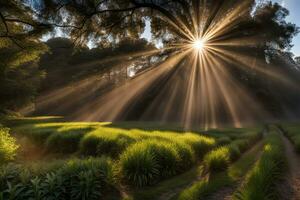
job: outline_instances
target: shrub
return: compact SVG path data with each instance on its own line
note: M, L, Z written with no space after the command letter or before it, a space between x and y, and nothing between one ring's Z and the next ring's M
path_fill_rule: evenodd
M94 155L92 156L101 155L109 155L113 157L116 157L130 144L135 141L134 139L124 134L120 134L110 133L96 131L89 134L85 135L82 139L80 143L80 152L85 155Z
M131 146L121 155L120 160L121 173L124 179L131 184L141 187L141 186L150 185L154 183L163 178L171 176L175 174L179 170L177 165L180 161L180 158L176 150L172 144L166 142L154 140L149 140L147 141L139 142Z
M206 153L214 147L216 143L215 140L215 139L204 136L197 135L193 134L185 134L183 135L178 137L178 140L180 140L189 145L190 145L195 152L197 156L197 157L202 158L205 154Z
M184 171L185 170L191 167L195 162L196 161L195 154L194 150L189 145L184 143L180 141L175 140L173 144L172 144L174 147L179 157L179 162L177 165L178 172Z
M55 132L55 130L51 128L35 129L30 126L29 127L31 128L21 128L16 131L18 135L19 136L29 138L32 143L36 145L43 146L47 140L47 139L51 134Z
M221 137L217 139L217 145L220 146L221 146L231 143L232 140L228 137L226 135L225 137Z
M232 145L233 145L237 146L240 151L241 152L245 152L249 147L249 143L247 139L239 139L234 141L233 140Z
M19 146L16 144L16 140L12 137L10 136L8 128L5 128L0 125L0 165L8 162L13 160L15 157Z
M121 174L123 177L125 179L130 183L139 187L153 184L159 177L159 169L160 167L156 158L155 157L154 153L152 152L150 148L141 143L139 143L130 147L121 155L120 160Z
M57 132L49 136L45 144L47 152L63 153L67 154L76 152L78 149L79 143L81 138L83 137L84 133L80 132L74 132L70 131L72 132Z
M228 147L220 147L214 150L213 150L205 155L204 160L203 160L205 168L211 172L215 172L222 171L227 169L230 162L230 152Z
M236 144L230 144L232 145L228 145L230 157L230 160L233 161L237 160L241 155L241 152L239 148Z

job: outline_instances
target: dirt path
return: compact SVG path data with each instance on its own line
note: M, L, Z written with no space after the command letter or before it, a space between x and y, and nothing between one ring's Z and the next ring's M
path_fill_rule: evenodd
M233 194L236 190L242 183L243 182L243 178L241 178L234 186L230 187L224 187L216 192L208 198L206 199L211 200L231 200ZM261 140L245 153L244 152L243 156L246 156L250 154L254 154L252 153L258 150L256 149L262 149L263 143L263 139L261 139ZM258 160L261 155L262 151L258 151L260 152L255 156L255 160Z
M176 195L184 189L190 186L200 180L202 180L206 178L207 174L203 177L204 176L195 177L195 179L189 184L184 187L180 187L176 188L171 191L165 193L160 196L159 200L169 200L176 196ZM221 189L208 199L211 200L231 200L231 197L236 188L233 187L225 187ZM243 156L245 156L249 154L251 154L259 148L261 148L263 144L263 141L261 140L250 149L243 154ZM257 160L259 158L260 154L258 154L257 156Z
M289 167L289 172L288 176L285 181L288 184L282 184L282 188L281 186L280 189L281 190L283 195L282 195L284 200L299 200L300 198L300 157L294 150L294 148L291 142L284 136L280 130L277 131L282 135L283 142L285 146L285 152Z

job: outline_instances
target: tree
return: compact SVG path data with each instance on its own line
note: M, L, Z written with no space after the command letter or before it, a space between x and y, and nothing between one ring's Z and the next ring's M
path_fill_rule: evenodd
M0 0L0 80L0 112L8 110L18 110L23 106L31 102L37 91L37 88L41 79L45 75L38 68L37 62L41 54L46 50L46 46L39 42L38 38L46 30L38 29L32 29L25 25L25 23L18 23L24 20L27 23L35 23L34 16L29 7L26 7L18 1L10 1Z
M75 44L85 46L88 41L92 40L100 46L114 46L120 44L123 38L138 38L144 30L146 20L150 21L153 38L159 39L165 44L161 52L169 58L179 52L183 52L194 42L199 39L203 39L211 46L210 51L219 51L211 53L215 60L224 65L236 85L245 86L253 94L262 97L263 104L267 104L273 95L274 86L266 74L279 74L280 70L279 66L268 68L266 60L271 64L276 62L282 51L290 50L292 38L298 33L298 29L295 25L284 21L289 12L279 5L269 2L256 5L256 0L212 0L208 1L190 0L175 0L171 1L159 0L46 0L34 1L36 5L30 5L27 0L15 4L30 10L29 15L33 18L16 15L12 17L2 13L2 22L4 29L8 25L27 27L23 30L24 34L29 36L46 31L59 29L69 36ZM145 90L154 95L171 76L185 61L181 61L168 74L164 72L164 78ZM2 32L2 37L15 41L14 34L10 35L6 32ZM189 68L183 68L181 75L190 75ZM139 95L146 98L147 103L140 103L144 105L150 105L149 98L144 95ZM224 53L230 54L230 58L224 59ZM192 55L186 55L182 60L188 60ZM240 68L244 64L248 68Z
M300 57L296 57L294 58L296 63L299 65L300 65Z

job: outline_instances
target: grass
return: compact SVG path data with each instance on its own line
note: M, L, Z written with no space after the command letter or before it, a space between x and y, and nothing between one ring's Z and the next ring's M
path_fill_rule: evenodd
M260 151L261 147L257 145L249 152L244 155L230 166L226 166L226 171L210 174L212 175L199 181L195 183L191 186L183 190L179 195L174 197L172 200L178 199L179 200L192 200L205 199L207 198L220 188L228 186L230 187L237 183L244 175L248 171L250 167L256 160L256 158ZM224 151L226 155L225 161L228 162L227 160L230 155L228 155L229 149L227 146L217 149L218 154L222 154L221 159L223 161ZM207 156L211 155L212 151L207 154ZM216 160L220 159L219 157L215 157ZM225 168L221 167L217 169L223 169ZM255 140L250 142L255 143ZM256 142L259 138L258 136ZM232 145L233 143L229 144ZM250 148L250 146L247 147Z
M203 162L205 167L208 171L212 173L222 171L227 169L229 165L230 161L230 153L229 148L224 146L225 147L220 147L216 149L209 152L204 158Z
M209 170L214 171L225 166L226 172L215 173L207 183L200 184L203 192L219 187L228 180L232 184L232 179L227 177L232 165L228 164L234 161L260 137L256 132L257 128L241 129L229 128L218 130L185 132L182 128L174 125L158 125L154 123L138 123L134 122L124 123L72 122L65 122L61 118L40 118L28 118L14 119L6 124L11 124L16 137L27 138L41 150L45 150L46 155L54 153L53 157L45 157L45 161L36 165L30 163L28 167L26 163L15 164L8 166L7 171L12 174L16 166L19 175L6 175L13 178L8 181L11 185L7 185L7 180L3 181L2 187L6 197L20 188L25 191L30 190L30 197L36 199L50 197L55 194L71 195L54 198L81 199L120 199L119 192L114 189L125 185L129 193L129 198L136 199L155 199L171 190L178 190L178 187L183 187L197 179L203 167L195 167L197 163L204 159ZM101 159L104 166L109 166L105 173L97 167ZM30 188L25 188L17 182L24 183ZM47 160L55 158L64 158L64 160ZM60 189L68 191L68 194L62 193ZM104 155L109 158L98 158ZM60 156L56 153L69 156ZM68 159L80 157L81 159ZM47 185L47 191L43 185ZM67 164L72 162L76 164Z
M146 140L136 143L128 148L120 157L120 163L121 173L126 181L131 184L139 187L156 183L160 180L174 175L179 173L193 165L195 161L195 149L192 147L200 149L200 148L199 146L188 145L192 143L190 138L189 140L171 141L173 142L168 141L153 139L155 140ZM199 142L205 146L201 148L202 151L201 155L210 150L213 146L205 143L213 144L211 141L203 137L203 141ZM199 139L198 137L194 137L195 140Z
M284 171L286 166L286 162L284 152L284 147L280 137L278 134L274 133L268 137L264 149L263 153L261 157L252 170L247 174L245 182L239 190L235 193L234 198L236 200L241 200L264 199L279 199L279 194L277 190L277 185L283 177Z
M196 179L194 178L201 176L203 170L202 167L197 166L199 167L194 167L186 172L183 173L179 175L163 181L154 186L141 188L136 189L130 192L130 195L131 199L137 200L141 199L146 200L152 200L168 192L175 193L178 188L181 188L189 184L193 181Z

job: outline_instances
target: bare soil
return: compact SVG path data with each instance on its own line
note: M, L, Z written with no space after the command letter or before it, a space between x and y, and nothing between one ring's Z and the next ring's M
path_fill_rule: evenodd
M239 186L243 183L243 179L240 179L234 186L230 187L224 187L216 192L207 199L210 200L231 200L232 198L233 193L236 191ZM263 141L261 139L260 141L244 154L243 156L247 156L245 155L250 154L258 148L256 147L259 147L263 145ZM258 155L257 153L255 160L259 159L259 158L261 154L261 150Z
M285 200L300 200L300 158L298 154L294 151L294 148L292 144L287 138L282 135L281 131L279 131L282 136L283 141L285 146L285 152L288 164L289 170L288 176L285 179L283 183L279 187L280 190L282 195L282 199Z

